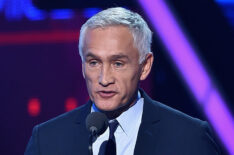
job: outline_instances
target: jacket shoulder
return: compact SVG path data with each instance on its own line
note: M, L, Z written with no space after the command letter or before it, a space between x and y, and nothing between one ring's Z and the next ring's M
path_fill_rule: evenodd
M48 128L52 127L54 128L58 127L62 125L64 126L69 125L76 122L80 122L78 121L86 118L85 114L88 112L88 105L85 104L75 109L60 115L51 119L49 119L49 120L38 125L36 126L39 128Z
M193 153L194 154L200 153L202 152L206 154L219 154L220 151L216 143L213 138L213 132L209 124L206 122L188 115L180 111L170 107L166 105L156 101L152 101L152 105L157 113L158 113L160 130L161 141L166 143L173 147L178 148L189 154Z
M168 106L164 104L157 101L153 101L153 104L155 108L159 108L158 109L159 116L161 120L165 120L171 122L171 123L173 122L182 125L182 124L190 126L200 126L200 125L205 123L205 121L203 121L197 118L193 117L178 110Z

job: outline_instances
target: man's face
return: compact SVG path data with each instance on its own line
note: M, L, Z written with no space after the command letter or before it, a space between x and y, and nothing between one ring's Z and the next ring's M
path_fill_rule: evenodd
M83 74L86 81L88 91L90 98L100 110L107 111L113 111L118 109L128 104L133 103L137 93L139 79L140 81L147 77L142 76L142 65L139 64L139 55L138 51L134 46L133 38L131 32L127 27L121 26L111 26L104 28L88 29L85 36L84 43L84 47L83 51L84 61L82 65Z

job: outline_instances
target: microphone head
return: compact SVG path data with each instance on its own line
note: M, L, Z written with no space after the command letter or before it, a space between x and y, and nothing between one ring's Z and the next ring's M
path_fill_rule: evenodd
M88 131L93 133L93 131L95 131L97 135L102 135L100 134L104 133L108 126L108 120L105 114L104 114L100 112L93 112L89 114L86 119L86 127Z

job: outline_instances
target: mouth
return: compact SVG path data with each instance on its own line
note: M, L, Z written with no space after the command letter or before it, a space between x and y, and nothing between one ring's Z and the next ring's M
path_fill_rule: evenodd
M99 91L97 92L100 97L103 98L107 99L112 97L116 95L118 93L114 91Z

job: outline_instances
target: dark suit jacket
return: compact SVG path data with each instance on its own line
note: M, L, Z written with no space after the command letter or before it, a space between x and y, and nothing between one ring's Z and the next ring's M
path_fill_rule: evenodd
M148 97L145 92L141 91L142 96L144 99L144 104L142 120L139 131L134 153L136 155L195 155L214 155L218 154L218 149L211 135L211 133L207 123L198 119L189 116L185 114L153 100ZM91 105L91 100L88 103L70 112L66 113L46 122L34 127L32 136L28 144L25 155L84 155L88 154L88 136L89 134L85 127L85 122L86 116L90 113Z

